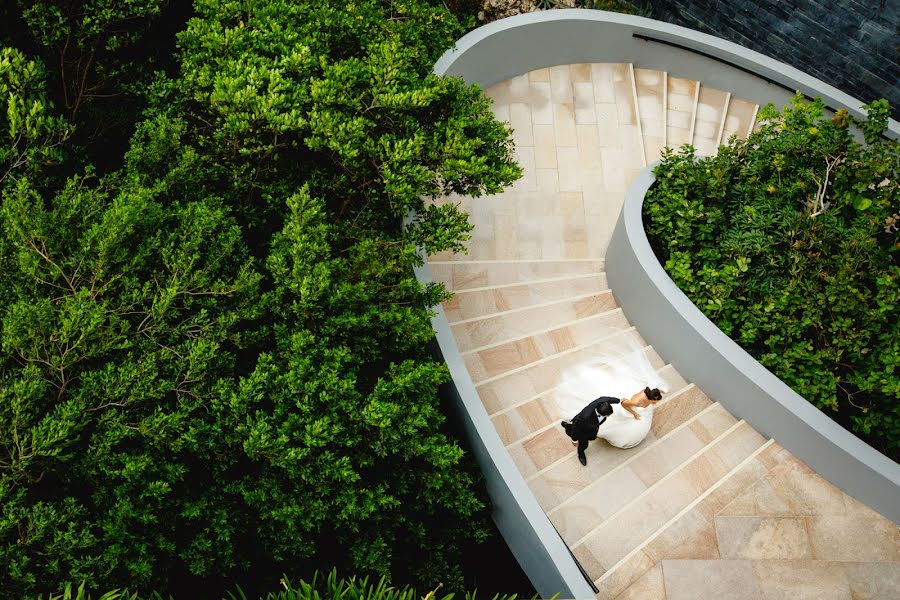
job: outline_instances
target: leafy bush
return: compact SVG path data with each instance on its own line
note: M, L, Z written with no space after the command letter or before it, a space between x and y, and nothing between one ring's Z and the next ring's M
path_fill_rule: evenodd
M332 570L325 578L316 572L309 583L302 580L295 584L282 581L283 590L260 596L260 600L319 600L326 598L349 600L414 600L419 597L425 600L451 600L455 595L451 593L439 596L435 590L421 596L413 589L409 587L396 588L389 585L384 577L376 583L369 583L369 578L338 578L336 571ZM92 600L92 594L82 585L75 589L68 583L61 594L50 594L46 600ZM96 598L101 600L162 600L162 596L158 593L142 597L126 591L112 590ZM230 600L247 600L248 596L239 589L236 593L228 593L226 597ZM516 595L496 595L492 600L515 600ZM474 592L466 592L464 597L468 600L475 600L478 595ZM37 600L44 600L41 595Z
M896 335L900 314L900 280L897 201L900 188L900 154L897 143L883 138L889 107L884 100L868 105L868 120L858 122L841 110L833 119L824 118L821 100L806 104L799 95L781 114L769 106L759 112L764 125L744 141L734 139L715 156L699 160L688 145L678 153L667 151L656 171L657 183L645 202L645 225L657 255L679 287L727 334L796 391L882 451L896 458L900 449L900 336ZM848 125L859 123L867 144L856 143Z
M431 252L460 247L471 226L454 206L425 207L425 198L453 192L472 195L497 192L519 176L506 128L494 119L480 90L430 73L435 60L463 31L445 8L421 0L338 2L196 0L196 16L179 36L178 75L156 74L121 170L101 175L74 168L55 185L44 185L31 172L17 171L4 184L0 223L0 560L5 595L28 598L74 579L94 588L124 587L210 595L249 577L270 588L282 573L301 578L323 563L432 588L463 589L459 545L485 538L487 513L474 465L445 431L437 393L448 372L428 355L431 310L446 294L441 286L421 286L412 274L419 246Z
M30 60L16 49L0 47L0 97L5 102L4 117L0 122L0 137L4 142L0 147L0 187L15 175L26 174L35 177L50 165L59 164L63 159L62 145L71 134L71 128L63 118L54 114L53 104L46 94L45 70L38 61Z

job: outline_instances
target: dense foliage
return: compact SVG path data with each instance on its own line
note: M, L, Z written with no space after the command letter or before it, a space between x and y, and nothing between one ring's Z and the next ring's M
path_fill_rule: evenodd
M716 324L792 388L885 453L900 457L900 338L896 324L900 321L900 245L898 239L900 184L900 153L897 142L884 138L889 108L884 100L868 105L868 120L860 123L841 110L833 119L824 118L822 102L805 103L799 96L780 114L770 106L759 112L765 124L745 141L733 140L714 157L698 160L690 146L667 154L656 170L657 183L645 200L645 224L654 248L673 280ZM855 142L849 125L858 123L867 143Z
M420 286L412 275L417 246L431 252L459 248L470 227L454 206L427 207L422 199L452 192L473 195L496 192L519 176L505 126L495 121L480 90L430 74L434 61L463 31L445 7L420 0L329 2L196 0L194 16L178 36L177 74L156 73L143 91L143 110L120 168L110 172L79 166L90 149L80 144L61 152L71 128L52 107L40 64L9 48L0 55L0 89L8 90L10 110L0 117L2 192L0 231L0 566L6 596L21 597L54 590L72 579L96 588L164 589L194 597L213 596L249 578L269 590L282 573L301 578L323 564L446 590L460 589L459 544L486 536L484 503L472 464L444 430L437 389L448 375L425 351L432 334L428 312L445 294L439 286ZM80 10L103 11L157 4L89 2Z
M419 597L425 600L452 600L454 593L439 595L439 590L434 590L424 595L420 595L412 588L407 586L399 588L389 585L383 576L377 583L370 583L369 578L338 578L336 571L332 571L324 577L319 573L314 573L309 582L302 580L295 583L282 580L282 590L259 596L260 600L320 600L330 598L348 600L414 600ZM123 590L112 590L97 596L97 600L160 600L165 597L157 592L143 596ZM62 592L57 594L49 594L47 600L92 600L93 596L82 583L77 589L68 583ZM229 592L221 597L230 600L248 600L248 596L239 587L237 592ZM492 600L515 600L516 595L496 595ZM463 597L467 600L476 600L477 592L466 592ZM44 600L41 595L37 600Z
M182 28L192 3L166 0L8 0L0 10L0 42L18 49L48 66L47 83L52 97L61 114L77 126L74 139L80 151L76 157L83 163L92 163L104 170L119 163L135 124L135 115L144 104L143 91L153 78L154 69L174 68L174 33Z

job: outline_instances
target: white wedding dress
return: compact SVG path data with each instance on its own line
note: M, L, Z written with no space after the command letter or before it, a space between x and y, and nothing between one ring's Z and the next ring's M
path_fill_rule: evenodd
M653 404L645 408L637 407L632 407L642 418L637 420L625 409L619 404L612 404L613 412L600 426L597 436L605 440L610 444L616 447L625 449L634 447L641 443L649 432L652 423L653 411Z
M641 342L636 337L619 335L623 332L611 327L605 338L609 340L610 348L608 352L598 351L593 358L565 368L558 379L554 395L561 417L566 418L577 413L595 398L602 396L628 398L647 387L668 391L666 383L652 365ZM642 418L637 420L619 404L612 404L613 412L599 428L598 437L619 448L631 448L641 443L651 428L654 408L652 404L645 408L633 407Z

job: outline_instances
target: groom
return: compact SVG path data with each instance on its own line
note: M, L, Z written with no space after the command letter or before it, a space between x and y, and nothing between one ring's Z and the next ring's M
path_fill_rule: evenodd
M619 398L602 396L593 401L583 409L570 421L562 421L561 424L567 434L571 439L573 445L577 445L578 458L582 465L586 467L587 461L585 452L591 440L595 440L601 424L613 413L612 404L621 403Z

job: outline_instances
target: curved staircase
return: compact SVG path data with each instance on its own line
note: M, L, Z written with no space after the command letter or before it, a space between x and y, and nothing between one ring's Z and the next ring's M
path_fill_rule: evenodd
M597 598L900 598L900 530L891 522L823 480L783 448L725 410L654 351L629 324L606 282L603 257L629 183L643 167L659 158L663 147L691 143L702 154L712 154L733 135L744 137L755 127L757 106L696 82L625 64L580 64L541 69L500 83L488 89L497 117L510 123L524 177L502 195L476 199L453 197L437 201L461 203L475 226L467 255L438 254L428 258L432 276L456 293L443 307L474 385L500 437L545 512L600 591ZM568 366L640 347L670 388L655 410L651 432L639 447L621 451L600 440L589 445L587 467L582 467L558 423L563 417L553 397L560 373Z

